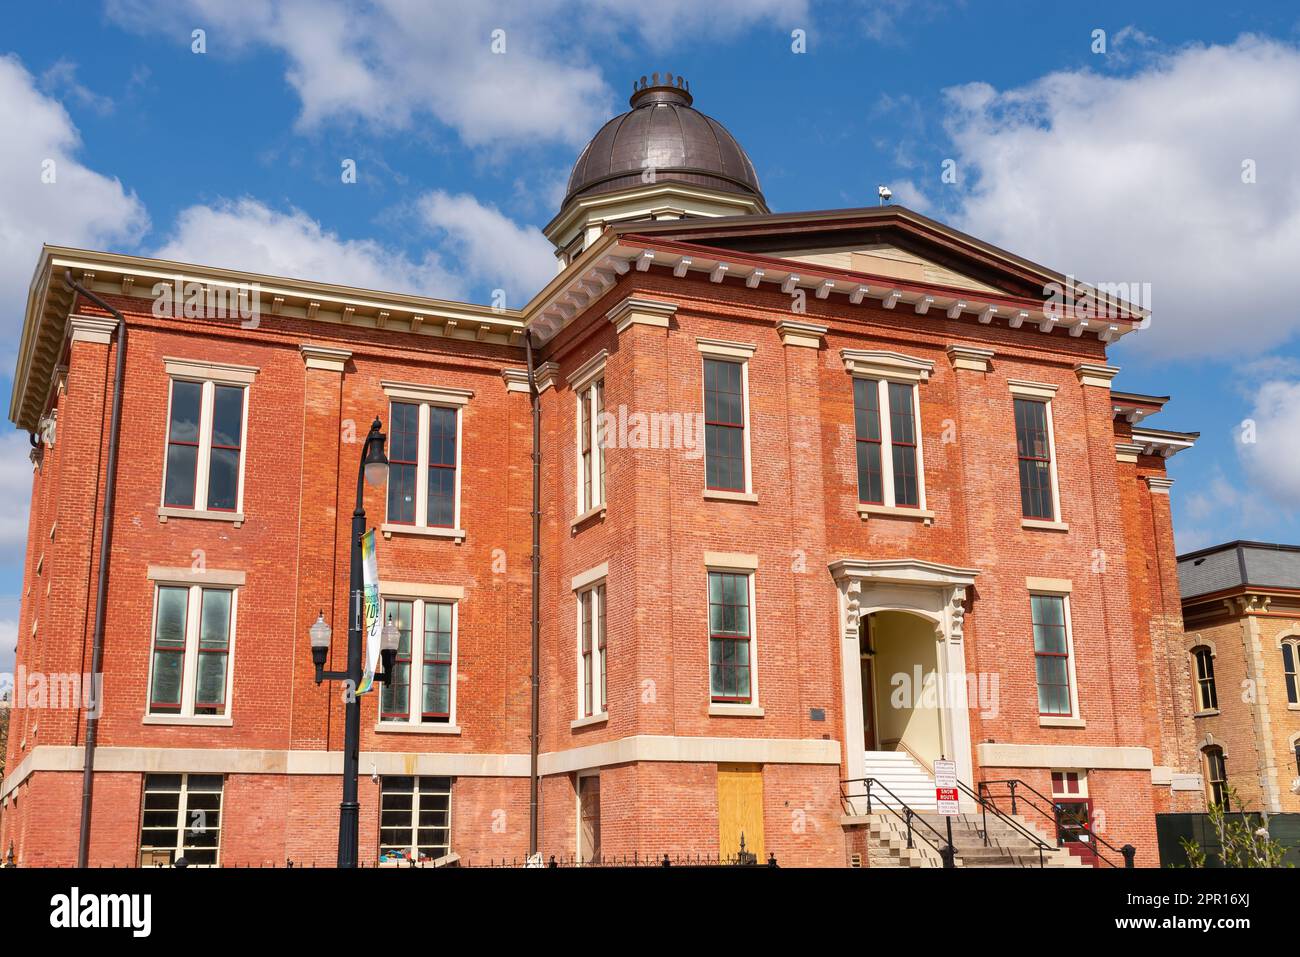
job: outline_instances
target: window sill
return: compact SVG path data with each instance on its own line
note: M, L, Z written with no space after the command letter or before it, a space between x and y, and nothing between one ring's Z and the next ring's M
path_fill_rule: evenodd
M571 730L576 730L605 723L608 721L608 712L598 714L573 720L570 725Z
M228 716L189 716L153 714L146 714L142 720L142 724L149 725L188 726L228 727L233 725L233 719Z
M571 526L572 531L576 532L584 523L598 515L602 520L605 518L607 506L604 504L600 504L585 512L573 519Z
M1086 727L1086 720L1078 717L1064 716L1039 716L1039 727L1082 728Z
M461 735L461 728L457 725L430 723L423 723L395 722L377 722L374 727L375 733L423 734L446 735Z
M936 515L933 511L911 508L859 503L857 507L858 516L864 521L869 520L872 516L881 517L909 519L922 521L926 526L931 526Z
M160 523L166 523L169 518L183 518L231 522L235 528L241 527L245 519L243 512L232 512L190 509L164 506L157 509L157 513Z
M716 703L711 702L708 711L710 717L736 717L759 718L763 717L765 713L763 708L755 705Z
M1024 518L1021 523L1022 528L1036 530L1068 532L1069 528L1069 524L1064 522Z
M1211 709L1209 710L1196 711L1193 715L1194 718L1201 718L1221 715L1219 709Z
M757 493L720 490L705 489L703 493L703 499L708 500L757 503L758 499Z
M385 539L391 539L394 534L438 538L447 538L460 542L465 539L466 533L463 529L393 524L384 523L381 527L381 531Z

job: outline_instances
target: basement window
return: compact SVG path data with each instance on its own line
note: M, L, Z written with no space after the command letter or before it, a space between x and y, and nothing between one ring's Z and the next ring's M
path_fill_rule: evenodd
M141 866L170 866L182 855L190 866L218 866L219 858L223 789L223 777L219 775L185 774L145 774L140 845Z
M450 851L450 804L451 778L423 776L384 776L381 781L379 836L379 864L393 866L408 862L417 863L428 862L447 855Z

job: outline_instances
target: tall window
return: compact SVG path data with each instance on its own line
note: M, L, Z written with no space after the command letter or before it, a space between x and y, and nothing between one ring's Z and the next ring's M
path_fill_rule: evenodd
M1288 704L1295 705L1300 703L1300 690L1297 686L1297 661L1300 656L1300 642L1293 640L1288 640L1283 642L1281 649L1284 679Z
M750 703L752 699L751 664L750 575L743 573L710 571L708 576L709 594L710 672L711 700L722 703Z
M1063 595L1031 595L1031 604L1039 709L1041 716L1069 716L1073 714L1071 686L1070 649L1066 601Z
M201 511L237 512L240 507L245 396L246 386L172 378L163 497L163 506Z
M1016 397L1014 403L1022 513L1025 518L1053 521L1056 517L1052 478L1051 439L1049 429L1049 403L1045 401Z
M706 485L709 490L747 492L746 477L744 363L705 357L704 362L705 435Z
M905 508L920 508L922 504L915 384L911 383L856 377L853 381L859 496L860 503ZM882 410L889 413L882 418Z
M388 484L387 523L435 529L456 529L459 519L459 478L460 418L458 406L423 402L393 400L390 409L388 454L390 465Z
M380 702L380 718L382 722L397 722L451 724L454 704L454 602L418 599L390 599L383 602L384 620L393 622L400 636L391 679L383 685Z
M223 783L222 775L174 774L146 774L144 784L140 847L142 864L171 864L182 855L191 866L214 866L218 864L221 822Z
M606 682L607 665L606 644L605 585L601 583L578 593L579 611L579 642L582 716L587 717L605 713L607 709Z
M597 379L578 390L578 441L577 445L579 468L579 515L605 504L605 461L604 450L605 440L603 424L604 402L604 379Z
M155 715L196 716L222 716L226 714L229 688L234 595L232 589L195 586L159 585L156 591L148 713Z
M380 863L396 863L405 861L426 862L445 856L450 852L450 804L451 778L423 776L384 776L381 780L379 852Z
M1229 808L1229 796L1226 769L1226 763L1222 748L1218 746L1206 746L1202 751L1204 761L1207 791L1207 797L1210 803L1221 806L1226 812Z
M1208 646L1200 646L1192 650L1195 665L1197 693L1198 710L1203 712L1217 710L1217 693L1214 673L1213 652Z

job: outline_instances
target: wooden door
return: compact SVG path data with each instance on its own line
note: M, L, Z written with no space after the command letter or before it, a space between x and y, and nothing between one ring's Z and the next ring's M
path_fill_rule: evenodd
M582 775L577 780L579 813L578 854L580 863L590 863L599 861L601 855L600 834L600 780L598 775Z
M745 851L755 855L760 863L765 860L764 842L762 765L753 764L729 764L719 763L718 770L719 848L722 859L734 858L739 852L742 834L744 839Z

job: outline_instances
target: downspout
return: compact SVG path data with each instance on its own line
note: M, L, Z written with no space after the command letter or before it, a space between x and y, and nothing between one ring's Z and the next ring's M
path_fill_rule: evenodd
M98 296L75 281L69 269L64 274L65 284L113 315L117 321L117 350L101 528L101 537L98 561L95 616L92 636L91 693L86 709L86 733L77 864L79 868L87 868L93 791L93 772L102 689L97 687L95 682L102 669L103 643L115 493L115 476L119 440L127 342L126 322L121 313Z
M541 523L540 500L540 398L536 383L531 330L525 330L526 358L532 421L532 500L531 601L530 744L529 839L529 858L538 853L539 792L538 758L539 748L540 579L540 539Z

